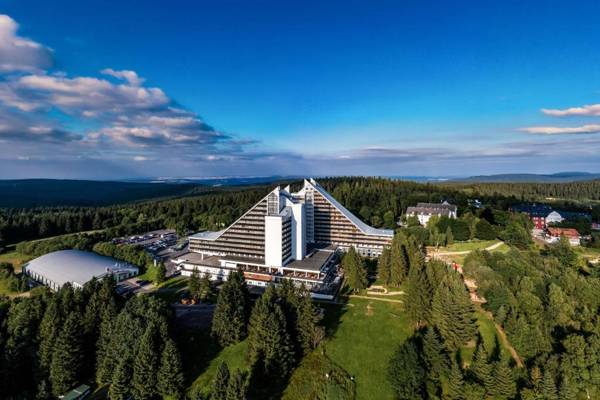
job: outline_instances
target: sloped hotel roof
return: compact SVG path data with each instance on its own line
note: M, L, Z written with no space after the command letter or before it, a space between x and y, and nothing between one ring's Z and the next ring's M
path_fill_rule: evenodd
M391 238L394 234L394 231L389 229L381 229L372 227L368 225L362 221L353 214L342 205L313 179L311 179L309 183L314 188L327 200L335 207L358 228L364 233L368 235L390 236Z

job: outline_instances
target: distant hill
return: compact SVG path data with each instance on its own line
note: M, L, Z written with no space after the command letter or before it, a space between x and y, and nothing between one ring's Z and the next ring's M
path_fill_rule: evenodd
M150 199L191 195L206 191L209 187L195 183L182 183L178 184L164 183L143 183L73 180L33 179L25 180L0 180L0 208L28 208L42 206L101 206Z
M600 173L574 172L559 172L561 173L549 174L529 174L525 173L521 174L508 174L486 175L474 176L466 178L453 179L452 182L463 182L500 183L516 183L520 182L543 183L557 183L585 181L600 179Z

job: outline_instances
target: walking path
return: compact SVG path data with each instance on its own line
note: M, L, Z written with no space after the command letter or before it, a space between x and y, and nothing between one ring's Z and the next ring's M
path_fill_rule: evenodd
M430 254L433 256L443 256L462 255L466 255L470 253L475 250L465 250L463 251L450 251L442 252L434 251ZM493 244L483 249L483 250L490 251L497 249L499 247L504 244L503 240Z
M402 300L392 299L381 298L377 297L360 295L351 295L348 297L366 299L380 301L394 303L403 303L403 301Z
M481 309L486 317L492 321L501 340L504 346L504 347L508 349L513 359L518 367L521 368L524 366L523 362L518 354L514 348L508 340L506 334L501 326L494 321L493 316L491 312Z

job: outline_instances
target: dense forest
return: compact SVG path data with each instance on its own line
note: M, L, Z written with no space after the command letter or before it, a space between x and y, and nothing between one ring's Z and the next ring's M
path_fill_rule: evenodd
M556 183L474 183L462 184L458 183L450 184L444 184L446 187L463 189L472 193L487 196L512 196L519 199L534 201L543 201L549 199L582 200L600 200L600 180L593 180L591 181Z
M81 382L92 381L108 385L110 399L125 400L133 396L140 399L152 398L159 395L174 398L182 397L184 380L180 354L173 334L172 311L163 301L150 296L138 296L126 301L115 294L115 282L109 278L100 281L91 281L81 289L74 289L68 284L55 293L43 288L36 289L30 296L13 299L0 298L0 391L3 399L49 399L61 396Z
M232 222L251 206L267 194L273 188L273 184L249 187L214 190L198 196L101 207L41 207L28 209L20 208L0 209L0 237L6 244L69 233L109 229L112 236L146 231L165 227L176 229L180 232L220 229ZM599 181L553 184L489 184L451 185L425 184L408 181L399 181L382 178L347 177L343 178L328 178L320 180L321 185L351 211L375 227L395 228L397 220L408 207L419 202L439 202L445 199L459 207L459 214L475 210L470 206L469 199L477 199L494 209L503 210L525 198L535 198L539 196L564 195L574 199L583 198L597 198L600 192ZM600 205L593 208L570 204L563 204L571 210L592 212L594 219L600 218ZM292 182L292 189L300 187L300 181Z

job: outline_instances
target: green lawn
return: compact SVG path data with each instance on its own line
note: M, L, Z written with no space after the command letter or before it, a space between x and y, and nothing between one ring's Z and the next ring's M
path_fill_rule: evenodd
M470 251L484 249L498 242L498 240L472 240L474 241L456 242L449 246L445 247L440 247L438 251L443 252L449 252Z
M387 368L389 360L398 345L404 341L412 332L402 308L402 304L352 298L347 305L327 305L327 311L325 323L328 329L328 337L323 346L327 356L341 368L355 378L357 399L390 399L394 398L392 390L387 380Z
M21 272L21 265L32 259L32 257L30 256L19 253L16 251L12 251L6 253L0 254L0 262L7 262L11 263L14 267L16 272Z
M482 337L485 348L488 354L493 354L499 345L500 347L500 355L502 359L508 360L510 357L509 351L503 346L499 337L498 336L494 323L486 316L482 310L477 310L475 314L480 333ZM461 348L460 355L461 359L467 364L470 364L476 347L474 346L468 346Z
M216 355L203 353L198 353L198 358L196 364L199 373L188 389L188 393L193 394L200 394L207 396L218 367L225 360L231 372L233 372L237 369L244 371L248 371L249 367L245 359L247 348L247 342L244 341L237 344L224 348ZM213 350L216 345L206 335L204 339L210 341L210 344L205 342L203 345L213 345Z

